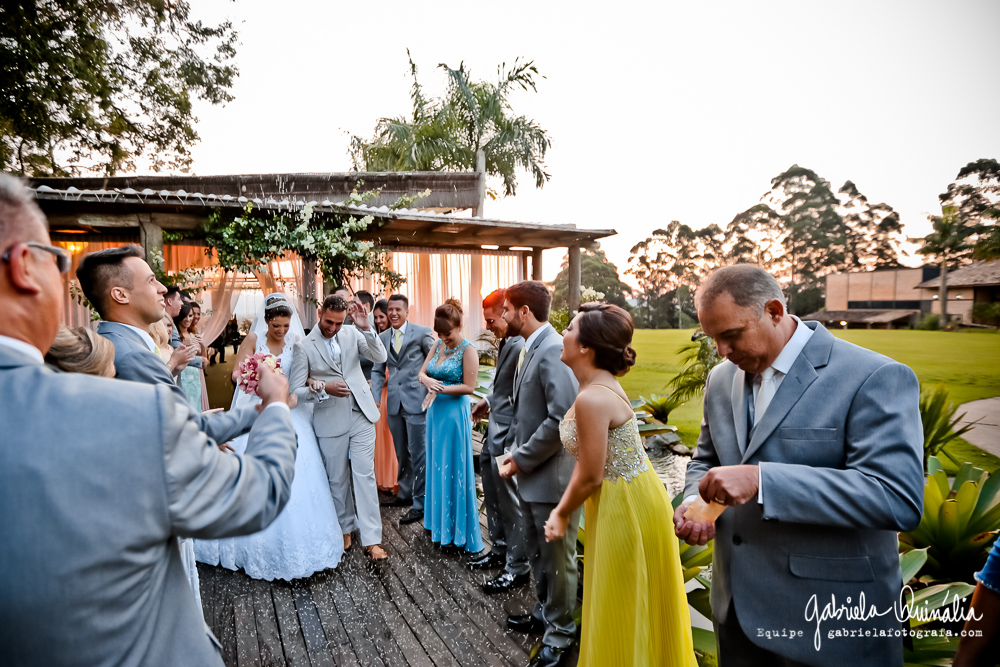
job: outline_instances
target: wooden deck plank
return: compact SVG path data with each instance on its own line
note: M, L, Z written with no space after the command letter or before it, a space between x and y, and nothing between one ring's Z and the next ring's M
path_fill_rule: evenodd
M402 557L402 565L399 569L408 592L415 601L461 665L491 665L503 663L494 663L480 653L481 645L477 640L478 630L465 615L460 612L447 594L438 587L429 570L439 564L432 562L423 562L414 557L413 551L395 527L383 528L383 534Z
M260 653L257 635L252 596L248 595L239 595L234 600L234 618L236 638L236 658L238 667L261 667Z
M328 573L318 573L309 579L309 587L316 610L328 641L328 645L336 664L343 667L360 667L360 663L354 652L347 634L333 602L328 585Z
M301 628L312 667L334 667L332 653L328 647L329 643L322 628L318 614L307 585L304 580L300 579L291 582L292 593Z
M233 601L236 595L236 573L226 570L221 570L218 574L220 581L220 587L221 595L216 599L217 609L217 618L220 625L220 632L216 635L222 646L223 661L228 665L236 664L236 638L233 609Z
M372 639L366 632L365 620L362 614L356 607L343 580L345 565L343 560L336 572L332 573L326 578L334 604L339 614L345 630L350 640L350 644L359 662L367 667L388 667L381 657Z
M491 646L481 646L483 657L498 659L490 664L501 664L505 662L512 667L518 667L528 662L529 656L522 646L506 633L504 626L499 624L488 612L488 607L493 606L483 593L469 581L469 574L464 566L465 558L463 554L441 554L439 549L435 548L424 531L405 530L400 533L409 543L414 552L425 562L431 562L436 558L440 566L430 568L430 574L443 591L447 593L465 613L469 619L489 642Z
M289 667L311 667L305 643L299 623L290 586L286 581L274 581L272 585L272 592L278 624L286 661Z
M251 582L251 591L260 658L262 667L282 667L286 664L271 591L270 582L255 580Z

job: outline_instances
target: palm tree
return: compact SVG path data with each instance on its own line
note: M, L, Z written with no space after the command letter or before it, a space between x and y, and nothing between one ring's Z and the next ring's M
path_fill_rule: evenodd
M923 242L922 246L918 249L918 253L936 258L941 263L941 285L939 295L941 307L942 324L948 324L947 301L948 297L947 278L948 264L956 257L965 254L971 246L968 242L969 237L975 234L978 229L966 225L964 219L958 212L957 206L944 206L941 216L931 216L933 232L922 238L909 239L913 242Z
M515 194L518 171L525 170L534 177L536 187L541 188L551 178L544 168L544 157L551 143L547 133L533 120L515 114L509 101L510 94L516 89L537 91L535 78L540 76L533 62L523 63L516 59L510 71L502 64L498 69L497 84L473 80L462 62L457 70L440 63L449 76L448 90L443 100L427 99L417 78L417 68L410 57L410 69L413 80L411 95L413 110L411 118L380 119L371 143L356 137L352 139L351 155L355 168L373 171L475 170L477 152L483 150L486 174L503 179L505 197Z

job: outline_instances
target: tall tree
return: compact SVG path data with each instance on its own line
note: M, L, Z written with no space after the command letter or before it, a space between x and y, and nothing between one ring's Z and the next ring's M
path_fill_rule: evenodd
M955 181L939 197L943 207L954 207L959 218L964 224L972 229L969 235L975 242L971 249L967 249L959 259L964 260L971 256L977 259L1000 259L1000 227L995 223L1000 216L1000 163L994 159L981 159L968 164L959 171Z
M937 259L941 266L941 284L939 295L943 323L947 323L949 318L947 310L948 292L947 280L949 265L968 255L972 248L969 238L975 234L975 228L964 220L957 207L947 206L942 209L942 216L931 216L933 231L921 239L909 239L913 242L921 242L922 246L918 249L918 253Z
M581 280L582 286L588 287L604 294L604 302L613 304L628 309L627 299L632 290L627 284L621 281L617 266L608 260L604 252L599 249L595 251L581 251ZM563 261L560 271L552 284L554 288L552 307L556 309L568 307L569 272L568 259Z
M233 64L237 35L230 22L209 27L191 17L188 0L63 0L37 1L14 0L0 3L0 160L0 170L38 176L101 172L109 175L135 168L137 160L148 160L153 170L165 168L185 170L191 165L190 146L198 140L192 106L194 98L220 105L233 99L229 91L238 72Z
M851 180L847 180L838 193L844 196L842 203L843 217L847 227L847 238L845 250L844 265L847 269L863 268L868 269L895 267L899 265L899 256L903 252L901 244L904 239L899 215L886 203L871 204Z
M515 195L518 172L527 171L534 179L536 187L542 188L551 176L545 171L544 159L551 142L547 132L533 120L515 113L509 98L517 90L537 92L536 77L541 77L533 63L516 60L510 70L502 63L498 68L497 83L473 80L462 62L457 70L443 64L438 65L448 75L448 88L443 99L427 98L417 78L417 68L410 57L412 114L410 118L384 118L378 121L372 141L352 138L351 157L355 168L374 171L441 170L475 170L478 150L485 152L486 174L502 179L505 196Z

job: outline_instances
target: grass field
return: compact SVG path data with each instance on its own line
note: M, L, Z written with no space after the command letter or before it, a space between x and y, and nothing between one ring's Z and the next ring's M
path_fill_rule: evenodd
M834 330L834 334L843 339L883 354L911 367L924 386L945 385L949 390L951 400L956 404L1000 395L1000 335L993 332L941 332L898 330ZM689 341L694 330L636 330L633 343L637 353L637 365L621 381L630 398L667 393L665 385L681 369L677 351L684 343ZM671 414L670 423L678 427L678 433L686 444L693 446L697 438L702 409L701 400L696 400L682 406ZM966 460L991 471L1000 468L1000 460L963 441L949 450L961 460Z

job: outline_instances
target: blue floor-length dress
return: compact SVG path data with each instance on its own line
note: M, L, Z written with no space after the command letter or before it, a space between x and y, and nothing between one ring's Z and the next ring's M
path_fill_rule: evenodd
M479 520L473 460L470 397L438 394L428 409L426 417L426 477L424 527L430 531L434 543L463 547L466 552L475 553L484 549ZM472 345L464 339L452 352L439 342L434 355L427 367L427 375L446 385L462 384L463 378L463 358L465 348Z

